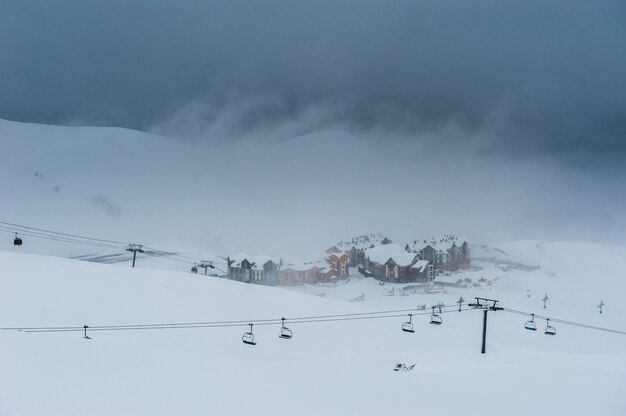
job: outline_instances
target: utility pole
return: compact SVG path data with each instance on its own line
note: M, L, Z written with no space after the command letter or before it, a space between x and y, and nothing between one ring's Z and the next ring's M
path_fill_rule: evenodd
M207 270L208 268L215 269L215 266L213 265L213 261L209 261L203 260L198 265L198 267L203 268L204 268L205 272L204 273L205 277L207 274Z
M542 298L543 302L543 308L546 309L547 302L549 299L548 295L546 294L545 293L543 300Z
M482 339L482 343L481 354L486 354L486 345L487 323L488 310L497 311L502 310L502 307L497 306L498 301L496 300L476 297L476 302L467 305L476 308L482 308L484 313L483 324Z
M130 244L125 250L133 253L133 258L132 265L133 269L135 267L136 255L137 252L144 253L144 251L142 248L143 245L134 244Z

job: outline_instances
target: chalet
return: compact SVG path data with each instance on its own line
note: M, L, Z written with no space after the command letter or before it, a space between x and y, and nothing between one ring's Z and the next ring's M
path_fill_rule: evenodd
M426 282L432 280L433 276L433 271L431 266L427 260L422 260L418 253L409 253L398 244L390 243L392 244L380 245L365 251L365 269L368 274L380 280L397 283L416 282Z
M349 266L351 267L364 266L365 260L364 251L379 245L384 245L392 243L392 242L389 238L385 237L381 234L365 234L349 239L351 240L342 240L333 247L341 249L341 252L345 252L349 258ZM327 250L327 254L331 254L332 253Z
M471 263L469 246L467 242L454 236L447 236L438 240L433 239L429 241L425 240L421 242L416 240L404 247L407 252L419 254L420 258L428 261L438 270L455 271L459 269L465 269L470 267Z
M337 254L333 253L333 254L328 255L328 262L332 265L330 266L337 271L338 277L342 278L343 277L347 277L349 274L349 259L348 255L344 253L342 254Z
M335 245L333 245L333 246L327 249L326 252L328 255L333 254L344 253L345 251Z
M321 269L316 266L287 266L279 270L278 280L279 284L285 286L291 286L302 285L306 283L313 284L318 283Z
M328 267L323 269L320 272L320 281L327 282L333 282L337 281L338 276L338 272L335 268Z
M316 260L296 263L288 263L284 264L279 271L278 276L278 281L280 285L291 286L307 284L313 284L317 283L322 279L321 275L323 270L329 267L327 260L321 258Z
M237 255L227 258L228 268L228 277L231 279L251 283L273 285L278 284L278 271L282 262L281 260L265 256L252 256L241 253Z

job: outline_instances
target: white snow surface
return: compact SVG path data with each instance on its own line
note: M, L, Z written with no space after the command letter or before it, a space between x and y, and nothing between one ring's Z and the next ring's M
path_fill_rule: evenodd
M543 321L538 321L539 332L524 331L525 317L502 311L489 313L487 355L480 354L482 310L456 312L452 307L440 326L428 325L428 315L414 315L415 334L399 330L406 317L289 325L295 334L291 340L278 339L278 325L255 326L256 347L241 343L244 327L89 332L92 340L83 340L81 332L35 333L0 330L0 369L0 415L245 415L413 415L417 414L546 415L626 415L626 336L558 324L556 337L542 335ZM624 331L626 311L622 304L626 261L624 248L592 243L516 242L497 246L505 253L487 260L474 260L473 269L457 275L507 284L450 290L446 293L426 294L404 290L406 285L381 285L352 271L350 281L341 285L305 286L290 290L252 285L175 271L132 269L126 265L108 265L13 252L27 247L0 252L0 323L1 327L79 326L270 319L403 309L442 302L453 305L461 294L468 301L477 296L499 299L503 306ZM581 253L592 253L598 262L593 270L585 269ZM411 372L392 372L397 362L416 365ZM602 297L606 305L602 316L595 307ZM473 251L477 256L495 251L487 247ZM542 309L541 297L549 293L548 309ZM364 293L365 302L346 302ZM511 268L503 270L505 260Z

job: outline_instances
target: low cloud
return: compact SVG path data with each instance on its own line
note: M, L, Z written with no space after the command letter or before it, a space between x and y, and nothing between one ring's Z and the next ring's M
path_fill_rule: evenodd
M417 140L426 135L452 128L465 133L454 138L481 145L488 139L488 150L512 154L626 153L626 56L622 51L626 32L626 8L620 0L555 2L509 0L384 2L369 0L299 2L285 1L236 2L221 0L209 2L125 1L94 2L37 0L30 2L8 2L0 16L0 26L6 35L0 38L0 56L4 56L0 79L0 117L33 122L122 126L151 131L188 141L212 142L254 137L259 140L292 136L336 127L358 134L385 131L387 140L396 137Z
M99 209L111 217L116 218L120 217L123 211L122 208L113 204L105 197L101 195L97 195L99 196L94 196L91 200L92 204Z

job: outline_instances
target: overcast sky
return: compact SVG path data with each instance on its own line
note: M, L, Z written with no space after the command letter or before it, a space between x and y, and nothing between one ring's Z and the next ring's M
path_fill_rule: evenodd
M475 141L489 150L530 153L626 153L626 5L625 1L529 0L293 1L170 1L0 0L0 118L44 123L124 126L179 137L202 137L225 140L254 134L288 136L329 128L340 128L354 132L386 131L407 137L453 130L462 134L442 135L441 139Z
M429 233L461 233L480 240L534 238L601 239L626 243L626 4L625 0L416 0L404 1L342 0L106 1L84 0L0 0L0 118L49 124L129 127L220 150L200 165L220 187L219 198L209 198L214 210L223 205L225 236L237 222L242 239L227 247L235 251L254 240L255 250L262 251L269 235L279 236L287 247L305 231L320 234L316 244L357 233L380 232L413 235L415 229ZM252 184L259 190L255 217L240 193ZM182 237L191 227L172 223L171 228ZM312 135L303 142L291 138L324 130L332 133ZM106 194L115 204L132 206L132 202ZM169 166L174 172L186 171L184 166ZM194 186L183 193L194 196L198 191ZM157 217L166 222L166 212L156 212ZM68 178L84 173L67 171ZM57 169L76 169L71 163Z

